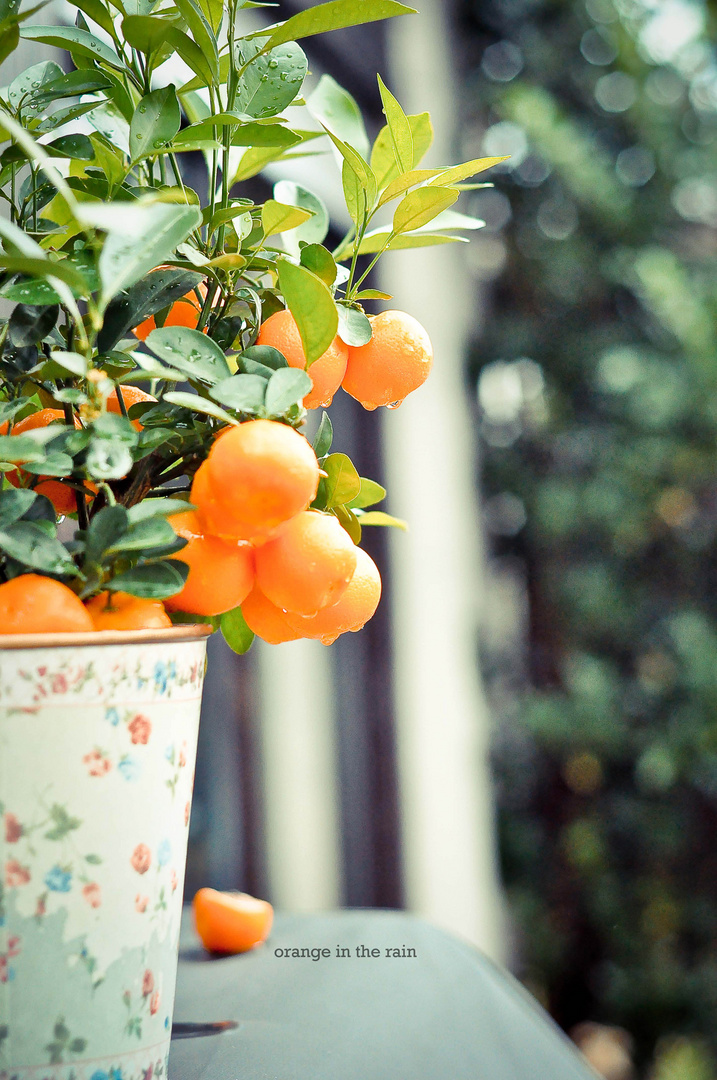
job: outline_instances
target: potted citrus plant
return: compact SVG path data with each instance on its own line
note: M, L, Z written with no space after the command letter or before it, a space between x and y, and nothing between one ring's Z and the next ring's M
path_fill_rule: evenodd
M0 92L0 191L8 212L0 218L0 296L11 305L0 332L0 785L4 911L0 937L0 1069L14 1075L146 1078L166 1071L183 877L206 634L219 629L233 649L243 653L256 635L273 644L308 636L328 643L363 626L377 608L381 587L379 571L360 546L362 527L401 524L376 507L386 492L332 447L332 423L324 410L308 441L303 428L312 410L327 409L340 386L368 408L395 406L426 379L433 359L427 334L411 315L390 310L370 317L363 305L391 298L370 288L366 279L383 251L457 240L444 230L478 224L449 210L469 180L497 159L420 169L433 135L428 114L407 115L379 78L386 122L371 146L351 95L326 76L304 97L307 60L298 41L311 35L412 11L394 0L332 0L257 31L243 22L254 2L78 0L75 26L31 26L12 0L0 3L0 59L24 39L66 49L74 65L67 73L51 60L32 65ZM324 245L330 223L324 205L314 193L286 179L262 205L243 195L241 184L272 162L319 150L321 167L339 168L352 227L333 250ZM206 167L206 198L188 187L182 155L201 154ZM167 62L180 58L181 80L167 78Z

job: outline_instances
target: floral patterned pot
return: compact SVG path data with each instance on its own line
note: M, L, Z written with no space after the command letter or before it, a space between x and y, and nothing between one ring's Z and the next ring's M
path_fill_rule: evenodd
M206 647L206 627L195 626L156 631L4 637L0 649L0 854L4 876L0 933L0 1076L30 1080L147 1080L165 1074L171 1026L189 815Z

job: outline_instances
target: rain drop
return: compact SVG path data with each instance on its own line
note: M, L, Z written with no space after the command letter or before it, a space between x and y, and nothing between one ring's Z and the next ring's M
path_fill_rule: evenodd
M378 407L374 404L366 403L362 403L365 410L368 411L375 411Z
M146 112L146 106L141 105L138 107L138 111L143 114L144 113Z
M37 88L40 86L40 82L38 81L36 81L32 83L33 88Z
M403 399L386 404L386 409L394 410L400 407Z
M279 62L275 59L271 59L268 64L269 69L275 69L279 66Z
M136 137L138 140L142 140L143 136L141 133L138 133L137 132Z
M162 140L156 139L153 144L154 148L159 148L163 146L164 144Z

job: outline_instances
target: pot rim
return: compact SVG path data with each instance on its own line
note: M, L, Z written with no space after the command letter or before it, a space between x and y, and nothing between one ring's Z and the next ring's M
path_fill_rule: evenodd
M207 638L214 632L211 625L200 623L174 626L170 628L118 631L113 630L61 633L45 633L0 635L0 652L7 650L34 649L58 647L73 647L122 645L193 641Z

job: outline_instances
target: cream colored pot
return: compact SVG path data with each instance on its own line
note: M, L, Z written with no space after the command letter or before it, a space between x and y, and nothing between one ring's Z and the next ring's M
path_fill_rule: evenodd
M72 635L42 635L0 638L0 852L4 882L0 931L0 1072L22 1080L144 1080L165 1075L170 1035L188 829L207 634L205 627L178 627L170 630Z

